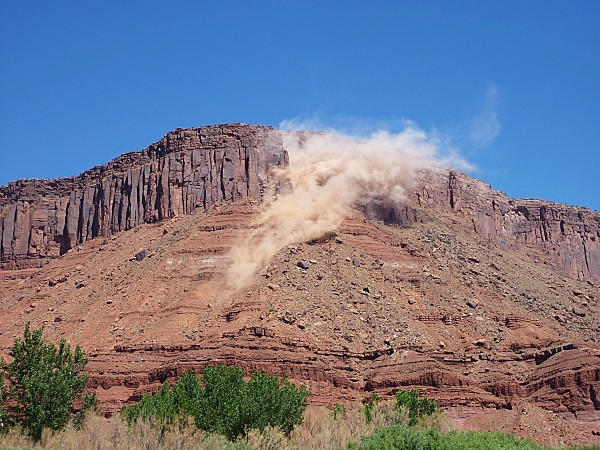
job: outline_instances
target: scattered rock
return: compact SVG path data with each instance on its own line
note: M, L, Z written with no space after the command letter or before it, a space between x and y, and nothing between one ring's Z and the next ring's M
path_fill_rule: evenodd
M62 322L63 319L59 316L58 316L54 318L54 322L57 323Z
M479 305L479 301L475 299L471 299L467 301L467 306L474 309L478 307Z
M573 308L572 311L573 314L580 317L584 317L586 316L586 312L583 309L579 308Z
M135 258L138 262L143 260L144 259L149 255L149 252L146 248L142 249L135 254Z
M357 259L353 259L352 262L353 266L356 267L360 267L361 265L360 261L356 260Z
M297 267L298 267L303 270L308 270L309 268L309 267L308 263L302 260L297 263Z

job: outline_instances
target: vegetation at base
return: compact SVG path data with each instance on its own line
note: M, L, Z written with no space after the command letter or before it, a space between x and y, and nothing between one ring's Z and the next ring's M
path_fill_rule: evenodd
M398 391L393 402L385 402L372 395L366 403L349 408L341 404L335 404L333 410L317 407L306 410L307 391L304 386L298 387L286 380L255 371L248 383L244 381L241 368L218 366L207 367L201 378L192 372L186 372L173 387L165 382L156 394L143 396L135 405L122 407L122 415L108 419L92 413L83 423L83 415L75 413L68 393L77 391L83 411L93 403L94 396L81 397L87 376L83 372L86 360L78 346L73 354L63 340L58 348L42 340L42 329L31 331L26 327L24 339L17 339L13 348L14 362L2 367L5 372L0 378L0 419L5 432L0 434L0 448L58 448L73 449L88 448L167 449L176 448L244 450L253 449L326 449L367 450L371 449L458 450L502 449L507 450L550 450L550 448L516 436L494 432L468 431L449 431L448 422L434 400L419 397L418 391ZM20 388L23 397L31 401L38 399L49 408L32 423L39 428L32 429L25 420L18 422L17 411L26 410L24 401L18 403ZM591 450L599 447L576 447L581 450ZM54 398L49 403L45 396ZM52 381L56 375L61 381Z
M34 442L16 428L0 436L0 448L46 448L72 450L94 448L100 450L118 449L139 450L199 449L208 450L244 450L255 449L268 450L327 449L331 450L356 449L365 441L388 427L382 424L396 413L391 402L380 401L374 411L373 421L367 425L362 406L358 404L348 408L346 416L334 418L331 410L323 407L307 407L302 426L296 427L287 438L281 430L268 427L262 431L250 429L246 440L231 442L221 435L214 433L209 434L195 427L192 419L189 426L181 427L177 426L162 428L153 423L141 420L129 426L120 414L107 419L97 414L89 414L81 430L70 425L58 432L43 431L41 441ZM472 436L461 438L471 445L461 445L460 436L447 440L456 448L523 449L523 441L515 437L486 432L473 432L463 433L455 431L451 434L468 434ZM413 427L408 430L417 436L432 428L423 429L423 419ZM535 444L529 448L551 450ZM437 427L435 431L441 435L447 435ZM420 448L431 448L418 441ZM562 445L569 444L567 436ZM387 449L400 448L389 445ZM508 442L506 447L500 446L504 442ZM393 425L400 428L404 425ZM446 423L442 429L447 429ZM590 450L594 447L585 447Z
M82 395L89 376L84 371L87 361L83 351L78 345L73 352L64 338L58 345L46 342L43 337L43 327L32 331L28 322L25 328L23 339L17 338L10 350L14 360L8 364L0 359L0 417L2 430L5 431L12 426L19 425L36 441L40 439L43 429L60 430L71 422L78 426L82 426L86 411L95 405L95 395ZM79 412L74 408L79 404Z
M342 418L347 416L347 411L346 407L338 403L334 403L332 415L334 419Z
M397 410L406 409L408 412L409 426L414 426L420 418L431 416L440 409L435 401L426 397L419 399L419 393L416 389L412 389L409 391L399 390L396 394L396 405Z
M373 393L365 404L363 408L364 409L365 419L367 423L371 423L373 419L373 412L378 402L378 395L375 393Z
M398 425L393 425L376 430L373 434L364 437L357 443L349 443L346 450L487 450L491 449L500 450L550 450L550 447L544 446L527 439L522 439L516 436L497 432L479 431L471 431L463 432L457 431L441 432L430 429L419 429ZM583 450L585 447L578 447Z
M150 422L158 422L162 426L173 423L179 418L183 418L178 423L185 423L185 417L191 417L198 428L206 432L221 434L233 441L241 437L246 437L249 431L255 429L261 431L268 427L278 429L288 436L296 425L301 425L309 394L305 386L298 387L286 379L280 379L262 372L254 372L248 382L244 381L241 369L223 365L206 367L201 380L191 371L185 373L172 389L166 381L155 395L144 395L136 405L122 407L121 414L130 425L141 419Z

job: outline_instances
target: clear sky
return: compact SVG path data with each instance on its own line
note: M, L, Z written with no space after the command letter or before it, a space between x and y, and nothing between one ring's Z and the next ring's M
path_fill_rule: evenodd
M470 173L514 197L533 197L600 209L600 0L532 1L352 1L283 1L153 1L149 0L55 1L0 0L0 185L19 178L45 178L74 175L128 151L143 149L171 129L227 122L241 122L278 126L284 121L310 121L326 125L398 128L408 120L459 150L477 169Z

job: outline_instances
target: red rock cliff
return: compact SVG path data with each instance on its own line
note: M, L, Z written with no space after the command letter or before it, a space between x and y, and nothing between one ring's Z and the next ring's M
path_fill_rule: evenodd
M139 152L125 154L102 166L96 167L75 177L52 180L20 180L0 189L0 268L19 268L40 265L49 258L56 257L82 242L98 236L106 236L141 224L192 212L197 208L206 209L217 203L244 197L260 197L265 191L273 167L288 165L288 157L279 132L269 127L235 124L176 130L169 133L160 141ZM439 214L455 214L466 220L477 234L500 247L507 248L530 246L541 250L558 273L574 279L600 281L600 213L583 208L530 199L511 199L483 182L456 171L423 172L410 199L403 205L365 205L366 216L400 224L429 219Z
M260 197L265 191L272 167L288 165L288 156L282 145L281 135L269 127L233 124L187 129L177 129L142 151L125 154L104 165L93 168L76 177L48 180L19 180L0 188L0 268L21 268L41 265L49 258L59 256L78 244L98 236L105 236L134 227L144 222L152 222L182 214L188 214L198 208L206 209L217 203L244 197Z
M533 247L543 251L556 272L570 278L595 282L600 280L600 212L592 211L587 208L570 206L536 199L512 199L502 192L494 190L487 184L460 172L447 170L422 173L415 190L405 205L366 206L367 215L385 221L399 224L431 219L440 213L452 213L467 219L474 232L501 248Z

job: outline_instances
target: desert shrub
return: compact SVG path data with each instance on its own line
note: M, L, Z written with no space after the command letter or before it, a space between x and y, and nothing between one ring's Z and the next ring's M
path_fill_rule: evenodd
M209 433L220 433L233 441L240 437L246 437L249 430L254 429L261 431L268 427L278 429L288 436L295 426L302 423L303 415L307 402L308 392L304 386L297 387L286 379L270 376L263 372L254 372L250 380L245 383L241 369L223 365L206 367L200 384L197 376L192 372L185 373L171 390L166 382L155 395L144 395L136 405L122 407L121 414L130 425L140 419L151 422L155 421L164 424L170 424L179 416L193 418L197 427Z
M357 443L351 443L346 447L350 450L465 450L487 450L491 449L510 450L543 450L549 448L525 439L512 435L502 433L475 431L465 432L453 431L442 433L432 430L419 430L412 427L407 427L396 425L377 429L373 434L364 437Z
M374 392L370 397L369 399L364 405L363 409L365 417L366 422L370 424L373 419L373 413L376 406L378 402L378 395Z
M63 429L71 420L77 425L82 425L85 412L95 404L95 395L91 394L83 395L88 376L84 371L87 360L82 349L78 345L72 353L70 347L63 338L58 346L43 339L43 327L32 331L27 323L23 338L16 339L11 349L13 360L8 366L2 360L2 369L8 383L7 389L2 388L2 400L9 400L3 422L9 425L20 424L34 440L39 440L44 428L55 430ZM80 402L79 412L74 406Z
M0 370L0 433L1 433L7 430L9 425L7 413L4 404L7 395L6 391L5 382L5 374L3 370ZM4 359L0 359L0 367L4 367L5 365Z
M347 416L347 411L346 407L338 403L335 403L333 407L332 416L335 419L342 418Z
M396 393L396 408L399 412L405 409L408 411L409 426L414 426L421 417L430 416L440 410L435 400L424 398L419 399L419 393L416 389L412 389L408 391L401 390Z

